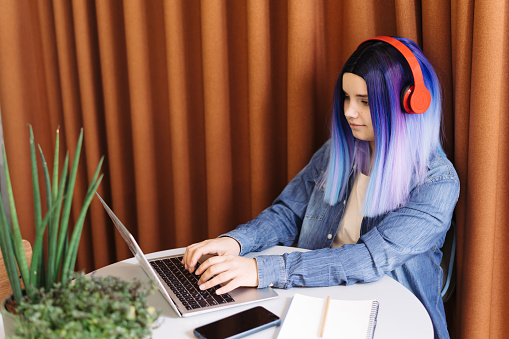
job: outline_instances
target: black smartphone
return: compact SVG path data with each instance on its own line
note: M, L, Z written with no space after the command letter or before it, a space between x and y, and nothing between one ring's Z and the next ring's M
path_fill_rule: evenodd
M197 328L193 332L197 338L211 339L240 338L272 326L279 325L280 319L278 316L261 306L258 306L241 312Z

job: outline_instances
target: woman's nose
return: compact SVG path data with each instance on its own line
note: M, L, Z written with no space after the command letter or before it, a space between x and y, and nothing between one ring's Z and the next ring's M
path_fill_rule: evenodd
M358 112L353 105L348 105L348 107L345 107L345 115L346 117L357 118L359 114L358 113Z

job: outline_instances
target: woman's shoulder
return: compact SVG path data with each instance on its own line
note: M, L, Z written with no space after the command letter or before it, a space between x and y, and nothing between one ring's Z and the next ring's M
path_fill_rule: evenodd
M452 163L441 149L439 149L430 156L428 167L427 178L432 182L444 180L452 180L459 181L457 173Z

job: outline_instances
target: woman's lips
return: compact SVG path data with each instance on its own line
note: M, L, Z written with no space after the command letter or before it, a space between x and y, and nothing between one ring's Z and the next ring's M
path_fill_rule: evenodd
M352 129L357 130L363 128L361 127L365 127L365 125L355 124L353 123L349 123L349 124L351 128Z

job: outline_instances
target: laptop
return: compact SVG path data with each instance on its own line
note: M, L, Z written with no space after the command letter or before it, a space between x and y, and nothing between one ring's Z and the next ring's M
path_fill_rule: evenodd
M161 293L178 315L180 317L185 317L207 313L211 311L252 303L267 299L271 299L277 297L277 293L270 288L259 289L255 287L241 287L223 295L218 295L214 292L219 286L203 291L199 290L197 283L199 277L194 274L187 271L181 263L183 253L179 255L165 256L149 259L145 256L140 247L132 235L104 201L98 193L96 194L129 248L145 272L156 285ZM205 256L200 259L205 260Z

